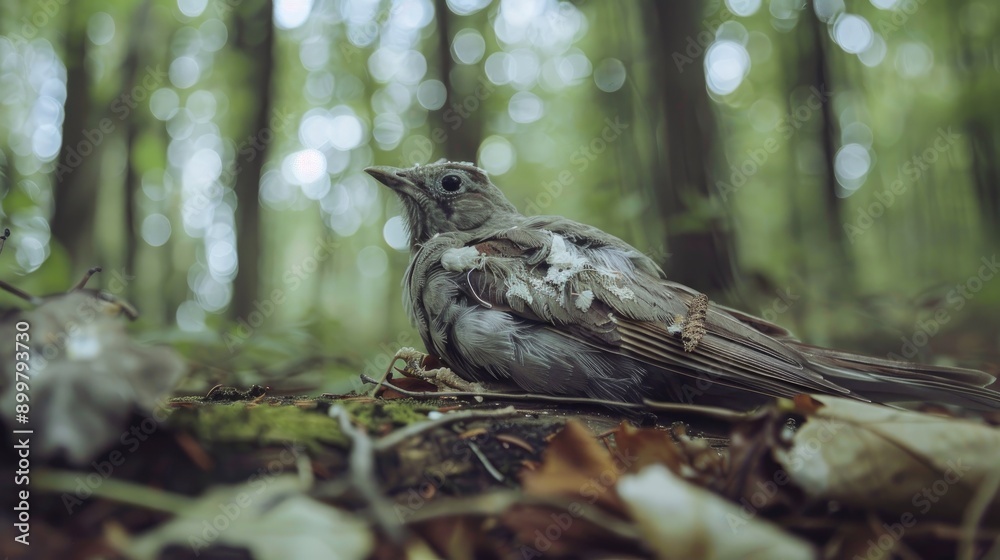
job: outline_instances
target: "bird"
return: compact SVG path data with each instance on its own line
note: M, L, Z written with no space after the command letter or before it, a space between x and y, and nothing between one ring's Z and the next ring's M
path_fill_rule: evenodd
M821 394L892 405L932 402L983 411L1000 410L1000 393L985 387L996 379L984 371L897 361L819 347L802 342L781 326L711 301L706 294L667 279L659 264L621 239L590 225L557 216L524 216L482 170L471 163L442 161L408 168L373 166L364 170L399 196L411 254L403 281L403 303L428 352L463 380L485 386L515 386L524 392L635 403L647 399L748 410L774 400L804 394Z

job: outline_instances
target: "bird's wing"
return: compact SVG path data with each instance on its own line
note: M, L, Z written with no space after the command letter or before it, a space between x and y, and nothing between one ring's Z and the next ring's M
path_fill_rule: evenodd
M472 301L491 309L505 311L521 319L547 325L549 330L586 343L605 352L619 354L669 372L697 379L699 387L717 384L773 396L790 396L802 392L851 393L813 370L805 357L788 345L760 331L753 322L735 317L689 288L664 281L656 264L627 244L594 228L563 219L533 218L518 227L479 236L454 253L444 252L441 260L454 270L466 270L463 286Z

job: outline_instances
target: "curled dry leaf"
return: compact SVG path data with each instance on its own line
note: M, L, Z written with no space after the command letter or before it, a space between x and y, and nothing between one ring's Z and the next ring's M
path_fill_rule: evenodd
M617 492L637 524L644 539L654 550L659 558L666 560L738 560L755 559L766 560L779 559L786 560L815 558L816 552L810 544L759 518L745 519L737 506L710 492L684 480L662 465L650 465L637 474L624 476L617 486Z
M613 489L621 476L635 465L635 458L609 452L586 427L575 421L570 421L551 441L545 453L542 465L536 470L525 470L522 474L523 492L530 497L550 498L567 504L564 509L539 505L520 505L511 508L504 517L504 524L513 530L522 544L521 550L522 556L579 556L582 550L600 550L621 553L636 553L635 543L619 538L606 529L591 521L588 511L622 520L626 517L624 506Z
M403 377L392 380L392 385L400 389L415 392L434 392L438 391L438 387L427 381L416 377ZM390 387L382 386L376 393L377 396L385 400L392 400L409 398L408 396Z
M667 466L672 472L702 485L706 485L719 479L726 472L727 455L710 446L706 440L691 438L681 423L673 426L670 431L659 429L639 429L627 423L623 423L613 432L615 448L622 457L634 458L634 464L630 467L629 472L637 472L649 465L660 464Z
M773 455L794 484L802 488L814 501L835 500L844 505L892 513L911 524L922 517L959 520L984 483L1000 470L1000 429L977 422L902 410L840 398L816 395L813 399L823 405L806 412L806 421L794 435L790 446L776 448ZM987 523L1000 523L1000 498L985 496L988 503L984 518Z
M534 471L526 471L522 476L522 486L526 494L539 496L579 498L590 504L595 504L610 512L623 513L624 508L612 489L620 477L634 465L637 459L618 453L614 456L596 440L593 434L579 422L571 421L552 440L546 450L541 468Z

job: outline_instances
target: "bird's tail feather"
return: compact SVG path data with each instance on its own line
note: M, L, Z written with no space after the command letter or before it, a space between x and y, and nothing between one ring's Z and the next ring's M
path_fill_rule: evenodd
M952 404L982 410L1000 410L1000 392L985 388L997 379L984 371L954 367L937 366L884 359L823 348L795 342L798 351L830 380L868 398L881 402L907 402L920 401Z

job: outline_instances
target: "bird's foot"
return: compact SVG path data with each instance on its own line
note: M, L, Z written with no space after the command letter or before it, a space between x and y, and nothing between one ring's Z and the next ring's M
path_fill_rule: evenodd
M466 381L460 377L447 366L428 370L422 370L419 377L434 384L443 391L456 391L477 393L481 393L485 392L485 387L478 383Z
M485 388L480 384L466 381L460 377L449 368L441 366L437 357L419 351L411 347L403 347L397 351L385 373L375 388L376 393L385 380L391 378L395 363L399 360L403 360L406 364L400 369L394 369L405 376L424 380L436 386L443 391L456 391L480 393L485 392Z

